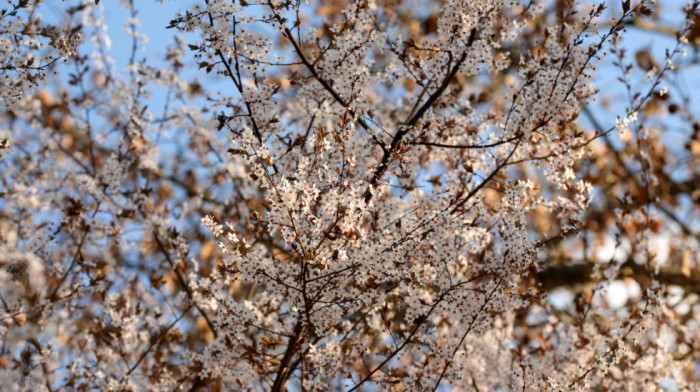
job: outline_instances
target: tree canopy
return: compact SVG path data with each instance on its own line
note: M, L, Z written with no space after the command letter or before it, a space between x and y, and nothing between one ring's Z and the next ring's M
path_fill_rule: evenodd
M700 99L699 2L628 0L601 3L571 0L309 0L77 1L7 0L0 9L0 389L15 391L111 390L118 391L542 391L546 390L695 391L700 385ZM121 34L108 22L120 17Z

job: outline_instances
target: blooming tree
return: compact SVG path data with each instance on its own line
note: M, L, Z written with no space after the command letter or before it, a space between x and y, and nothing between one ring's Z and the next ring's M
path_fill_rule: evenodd
M123 1L128 51L113 54L104 5L94 0L60 4L36 0L9 0L0 17L0 251L0 377L6 390L248 390L252 391L623 390L693 390L698 387L699 283L697 219L700 127L692 108L698 101L681 79L698 65L698 3L687 4L672 25L663 23L661 6L649 0L604 4L570 1L467 0L434 2L352 0L332 2L200 0L162 5L171 22L158 27L169 40L162 54L148 49L142 25L152 16L138 13L141 2ZM631 57L624 36L632 28L670 36L670 45L660 54L643 47ZM614 106L594 82L600 67L620 78L616 88L628 98ZM623 302L615 304L614 285L625 287Z

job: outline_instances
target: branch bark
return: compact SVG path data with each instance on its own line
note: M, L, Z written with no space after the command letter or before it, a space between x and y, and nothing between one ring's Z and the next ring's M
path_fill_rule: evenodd
M290 365L297 351L297 347L304 340L306 328L303 325L301 321L298 321L295 327L294 332L288 343L284 356L282 360L272 387L271 392L281 392L285 384L292 372Z
M594 262L554 266L545 269L536 273L535 276L540 285L541 289L549 291L561 287L573 287L577 285L591 284L595 282L591 277L593 270ZM700 274L697 273L688 275L681 272L679 268L675 268L671 267L662 268L654 278L664 285L675 285L683 287L688 291L700 294ZM649 276L648 272L644 266L636 263L633 259L629 259L622 264L620 271L620 276L632 278L637 281L644 282L649 280ZM673 265L678 263L669 263Z

